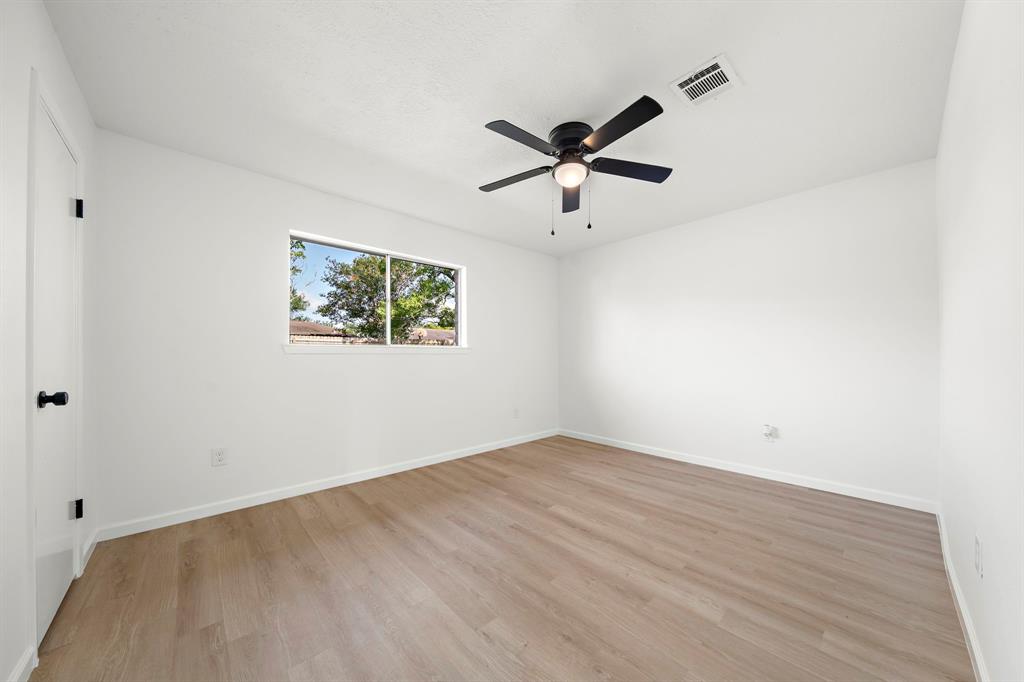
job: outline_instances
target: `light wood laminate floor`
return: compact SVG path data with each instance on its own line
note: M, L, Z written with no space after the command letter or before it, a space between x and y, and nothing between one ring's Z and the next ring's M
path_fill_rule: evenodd
M972 670L943 567L935 518L926 514L554 436L548 439L101 543L82 577L74 583L42 645L34 680L480 680L971 680Z

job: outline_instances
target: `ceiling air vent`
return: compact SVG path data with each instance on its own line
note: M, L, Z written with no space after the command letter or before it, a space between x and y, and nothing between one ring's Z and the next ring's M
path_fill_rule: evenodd
M738 85L739 81L731 65L724 55L720 55L707 63L673 81L670 87L683 101L696 105L717 97L722 93Z

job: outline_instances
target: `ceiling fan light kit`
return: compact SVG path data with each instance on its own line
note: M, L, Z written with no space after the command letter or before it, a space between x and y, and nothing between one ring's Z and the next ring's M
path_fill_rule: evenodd
M590 125L580 122L569 122L558 125L549 134L547 142L504 120L491 121L484 127L559 160L553 165L536 168L481 186L480 191L489 192L540 175L551 173L556 183L562 187L562 213L568 213L579 209L580 186L592 172L609 174L656 183L662 183L673 172L670 168L604 157L588 162L583 157L599 151L662 113L662 107L650 97L643 96L595 131Z
M586 179L590 172L589 164L577 157L564 160L555 165L552 173L556 182L564 188L571 188L578 187Z

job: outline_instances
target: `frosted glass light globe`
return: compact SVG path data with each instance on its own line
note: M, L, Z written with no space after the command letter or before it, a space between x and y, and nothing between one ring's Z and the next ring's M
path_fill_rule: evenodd
M585 180L589 173L589 169L583 163L576 161L569 161L558 164L552 172L557 183L563 187L568 188L578 187Z

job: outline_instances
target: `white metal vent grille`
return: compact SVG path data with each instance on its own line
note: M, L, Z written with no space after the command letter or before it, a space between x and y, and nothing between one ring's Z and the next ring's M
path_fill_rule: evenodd
M728 61L722 55L672 82L671 86L674 92L682 99L691 104L698 104L710 99L714 99L720 94L730 89L739 83L734 71Z

